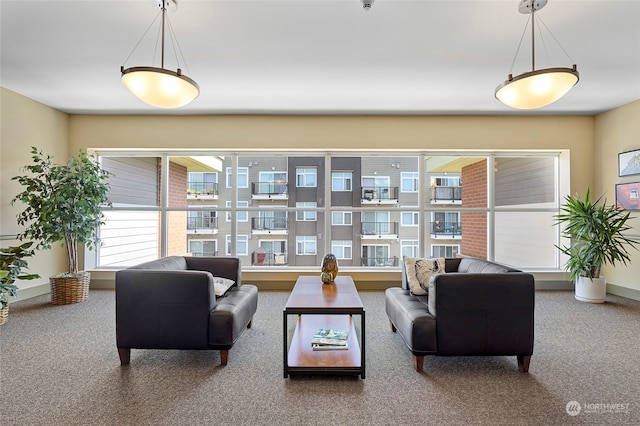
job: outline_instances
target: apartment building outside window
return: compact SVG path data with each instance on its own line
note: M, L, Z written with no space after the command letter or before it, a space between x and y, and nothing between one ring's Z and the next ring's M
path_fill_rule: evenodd
M185 154L159 153L152 157L146 152L123 154L115 152L98 153L103 166L114 174L110 180L112 208L104 212L108 222L100 228L103 243L98 251L95 265L103 268L128 266L167 255L201 255L212 252L242 257L244 269L254 266L273 266L293 268L317 268L326 252L335 252L342 261L341 268L398 268L403 255L414 257L470 255L528 268L560 269L555 247L560 231L553 225L566 185L568 170L561 153L399 153L335 154L250 152L238 154L220 152ZM195 183L205 186L215 183L217 190L210 194L194 194Z

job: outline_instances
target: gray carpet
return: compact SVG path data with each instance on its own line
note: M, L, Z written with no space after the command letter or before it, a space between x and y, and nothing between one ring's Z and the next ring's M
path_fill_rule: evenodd
M576 301L571 292L539 291L536 295L536 341L529 374L518 373L515 357L426 357L424 375L413 371L411 355L401 339L389 330L382 292L362 292L361 296L367 312L367 379L343 376L282 378L281 315L288 293L261 291L253 328L247 330L230 352L229 365L221 368L217 351L168 351L132 350L131 366L121 368L115 344L114 291L92 290L88 301L76 305L52 306L47 295L11 304L9 320L0 330L2 425L193 425L216 424L253 425L275 424L288 425L407 425L428 424L455 425L640 425L639 383L640 373L638 327L640 316L640 302L609 295L605 305L592 305ZM580 404L580 414L571 417L565 408L571 400Z

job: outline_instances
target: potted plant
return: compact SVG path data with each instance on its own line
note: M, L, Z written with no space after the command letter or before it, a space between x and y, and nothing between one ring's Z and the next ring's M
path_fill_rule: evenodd
M24 167L26 174L14 177L24 188L11 202L12 206L17 200L27 206L17 217L17 223L26 227L17 237L21 239L27 238L37 242L36 249L49 249L55 243L59 242L66 248L69 271L50 277L52 304L66 304L84 301L88 296L90 277L88 272L78 270L78 253L79 245L83 244L90 250L96 248L99 241L97 231L100 225L104 223L102 208L110 205L108 198L109 185L106 181L109 175L92 157L81 151L64 165L53 164L51 155L44 155L42 151L32 146L32 163Z
M19 246L4 248L0 248L0 326L7 321L9 312L8 301L8 296L16 297L18 288L14 282L19 279L24 280L29 280L39 278L39 274L23 274L22 270L29 267L24 258L32 256L34 252L31 248L33 242L26 242Z
M622 234L631 228L627 223L631 217L630 212L619 209L616 205L607 205L603 195L592 201L590 197L589 189L587 189L584 199L578 195L565 197L565 201L561 208L561 213L556 216L556 225L564 225L562 235L570 239L570 245L561 247L556 246L560 251L569 257L564 269L569 272L571 280L575 282L575 297L579 300L594 303L604 303L606 294L606 278L600 275L601 266L607 264L613 266L617 262L621 262L626 265L630 261L630 257L627 247L637 248L637 242Z

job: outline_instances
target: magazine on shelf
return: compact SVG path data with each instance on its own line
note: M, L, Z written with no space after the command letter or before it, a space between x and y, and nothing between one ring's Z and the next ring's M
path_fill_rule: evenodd
M348 337L348 331L343 330L319 328L314 335L314 338L320 338L335 339L346 340Z
M348 350L348 346L345 340L345 344L341 345L325 345L312 343L312 350L314 351L318 351L339 350Z
M348 337L348 331L322 328L316 331L311 341L312 349L315 350L344 350L348 349L347 339Z

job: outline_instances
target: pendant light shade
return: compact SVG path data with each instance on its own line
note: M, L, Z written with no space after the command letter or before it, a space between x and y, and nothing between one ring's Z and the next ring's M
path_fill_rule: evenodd
M138 98L148 104L160 108L179 108L193 101L199 94L199 87L197 83L190 78L182 74L180 68L176 72L162 68L150 67L133 67L126 69L122 68L122 81L129 90Z
M572 68L553 68L543 69L525 73L515 77L509 76L508 80L497 87L495 95L504 104L517 109L535 109L544 107L556 101L566 94L579 81L579 75L575 64Z
M145 66L138 66L127 68L121 65L121 77L124 84L137 98L150 105L160 108L178 108L188 104L198 96L200 91L197 82L183 74L180 68L175 71L164 68L165 36L165 28L166 14L168 5L176 7L176 0L158 0L158 4L161 9L162 16L161 39L161 67Z
M548 68L535 70L535 12L547 4L547 0L520 0L519 13L531 13L532 65L532 71L515 76L509 74L508 79L497 87L495 91L495 97L507 106L518 109L528 110L541 108L551 104L565 95L579 80L579 74L575 64L570 68Z

